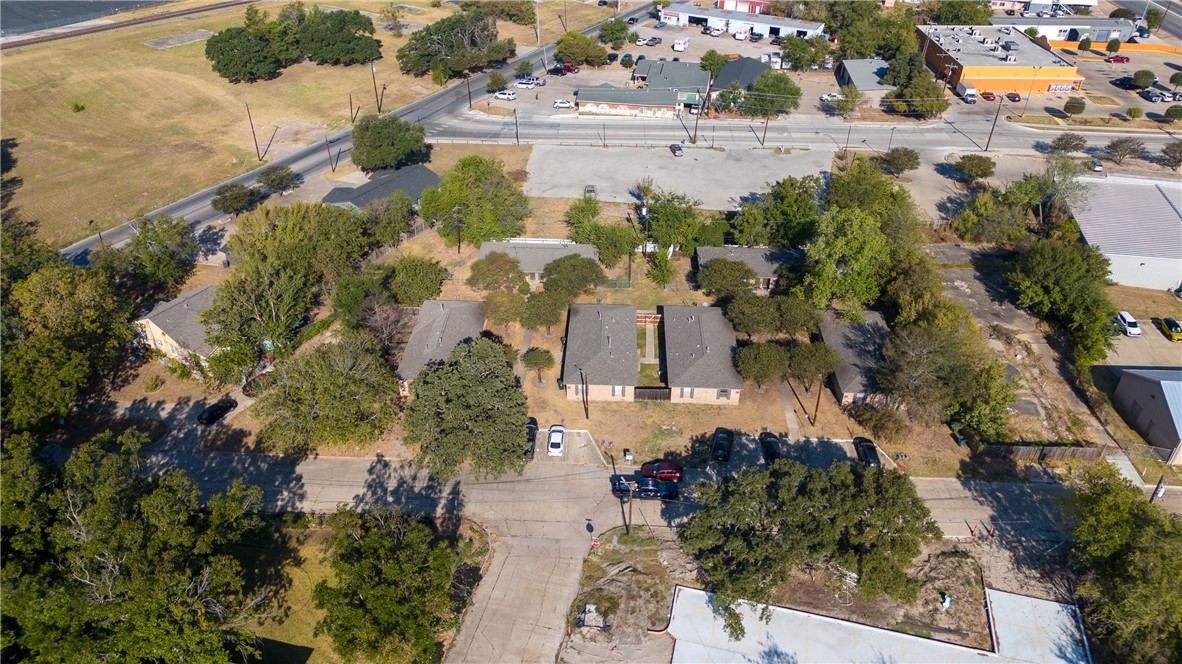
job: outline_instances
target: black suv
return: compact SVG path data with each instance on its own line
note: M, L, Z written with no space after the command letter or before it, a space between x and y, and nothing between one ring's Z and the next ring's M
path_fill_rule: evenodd
M619 478L613 484L613 496L621 498L635 498L645 500L676 500L679 494L676 483L669 481L665 481L654 478L644 478L637 480Z
M728 428L716 428L713 437L712 452L711 459L720 463L728 463L733 445L734 441L734 433Z
M780 446L783 439L773 433L765 431L759 435L759 440L765 464L770 465L781 458Z
M227 414L236 408L238 404L233 398L226 397L219 400L202 411L197 418L199 423L205 425L210 425L215 423Z
M879 467L881 464L876 446L871 440L861 437L855 437L853 442L858 460L862 463L869 467Z
M535 458L536 438L537 437L538 425L536 418L530 416L525 427L526 433L526 442L524 450L524 457L531 460Z

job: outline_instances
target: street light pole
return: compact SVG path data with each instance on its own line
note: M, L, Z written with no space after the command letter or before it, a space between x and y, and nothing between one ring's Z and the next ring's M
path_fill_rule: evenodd
M847 137L844 150L848 151L850 139L852 134L852 125L851 123L847 132Z
M890 152L891 148L891 145L893 145L893 136L895 132L896 128L897 127L892 127L890 136L888 144L888 148L887 152Z
M377 112L381 114L381 101L379 97L376 80L376 65L371 60L371 76L373 84L375 99L375 104L377 108Z
M998 121L1002 104L999 98L995 115L987 141L987 143L983 151L988 152L991 144L992 137Z
M1024 117L1032 96L1034 86L1042 67L1041 66L1034 69L1036 69L1034 77L1032 79L1031 83L1026 100L1020 117Z

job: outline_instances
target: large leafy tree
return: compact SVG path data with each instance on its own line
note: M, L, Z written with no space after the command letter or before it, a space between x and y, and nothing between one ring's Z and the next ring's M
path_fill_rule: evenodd
M460 4L461 8L466 11L480 10L491 12L496 18L504 20L520 25L532 26L535 22L536 18L534 3L530 0L507 0L503 2L487 2L483 0L462 0Z
M606 276L596 260L573 254L552 261L545 266L542 275L545 290L561 294L566 298L568 302L573 301L579 294L588 292L595 287L602 285L606 280Z
M528 287L524 273L520 268L518 259L503 252L492 252L473 263L470 270L470 275L466 281L467 285L478 290L488 292L498 291L515 292L520 291L523 285Z
M167 293L180 286L194 271L198 250L198 246L192 229L184 218L174 218L167 215L162 215L154 219L142 218L135 222L136 229L128 248L137 279L151 290Z
M555 51L558 59L565 63L577 65L587 64L593 66L600 66L606 62L607 52L605 48L589 37L577 32L568 32L556 42Z
M218 187L210 204L211 208L217 211L235 215L251 208L261 200L261 191L238 183L229 183Z
M840 363L836 353L830 346L822 342L794 344L788 351L788 365L786 371L787 376L801 381L804 385L806 390L811 391L814 384L823 380L837 369Z
M635 251L638 246L643 242L643 236L634 226L618 225L611 225L596 222L585 223L573 228L570 234L570 239L578 243L589 244L596 247L599 261L604 267L611 269L627 256Z
M950 103L945 97L941 88L930 74L925 74L917 76L897 89L886 94L885 99L887 104L894 112L914 115L924 118L929 118L938 116L948 109Z
M648 229L650 237L664 249L683 245L692 240L697 234L701 225L695 209L701 202L680 193L656 190L648 200Z
M426 367L411 385L412 401L407 405L404 424L409 443L420 446L415 462L442 480L454 477L467 461L476 476L501 476L511 471L519 473L524 467L525 460L521 453L524 440L523 425L527 417L525 399L502 346L488 339L479 339L472 343L459 345L444 363Z
M40 462L33 452L31 436L6 438L2 465L5 490L2 527L4 542L3 565L5 648L40 661L99 661L220 662L245 659L258 654L249 626L263 614L269 599L265 592L247 585L241 564L229 553L244 534L258 526L262 491L235 481L226 493L209 496L202 502L197 484L177 469L155 477L146 473L137 452L147 437L133 430L118 437L104 432L72 453L62 469Z
M265 449L285 454L302 454L314 451L322 446L358 447L375 441L396 418L399 405L397 378L382 357L376 344L361 335L351 335L337 343L325 343L286 362L278 363L271 374L273 378L256 403L256 410L264 423L258 439Z
M765 71L758 75L743 98L741 109L744 114L756 117L771 117L799 108L801 92L799 86L786 74L774 71Z
M736 352L736 362L737 370L744 379L754 381L760 390L766 385L782 380L788 365L788 352L784 346L774 343L756 343L738 348Z
M436 227L449 244L477 246L485 241L501 239L518 235L525 230L524 220L529 213L529 204L518 183L506 175L502 162L477 155L470 155L460 159L456 165L445 173L438 188L428 189L423 193L420 211L422 217Z
M933 23L945 25L987 25L993 13L989 0L973 0L967 1L955 0L940 2L931 17Z
M1098 464L1087 471L1072 497L1069 513L1074 529L1071 563L1082 579L1076 590L1090 634L1096 636L1107 659L1132 662L1171 662L1182 649L1182 519L1146 501L1141 489L1131 485L1109 464Z
M515 55L516 45L512 39L499 40L495 18L486 8L452 14L415 32L407 43L398 50L397 58L401 72L418 77L437 71L446 79L468 71L480 71L492 64L504 62Z
M551 328L561 323L563 316L572 301L564 292L549 290L531 294L527 301L525 309L521 322L524 328L535 330L545 326L547 335L551 334Z
M710 72L713 78L717 78L720 72L729 62L728 58L714 49L710 49L702 56L700 64L701 69Z
M380 42L371 36L375 30L371 19L357 10L337 10L328 12L315 8L304 18L298 28L300 45L309 58L318 64L348 65L372 61L381 57Z
M405 121L392 114L383 115L369 114L360 118L355 125L353 131L353 148L350 154L352 160L361 170L370 171L387 168L397 168L425 161L430 153L425 138L425 130L422 125Z
M822 182L818 176L806 176L801 178L788 177L773 184L770 191L742 204L734 223L736 239L745 246L795 247L805 243L813 237L821 214L820 201Z
M272 78L278 74L281 63L274 53L266 37L245 27L232 27L215 34L205 44L205 54L215 72L232 83L251 82Z
M697 275L698 284L702 290L721 298L732 298L751 291L756 275L755 271L744 262L724 259L714 259L699 267Z
M404 306L419 306L425 301L436 297L442 292L442 284L449 276L448 270L435 260L411 255L407 255L399 258L391 264L392 274L387 274L386 285L395 302Z
M831 300L839 299L846 305L855 308L873 303L877 299L889 265L889 246L879 224L870 214L858 209L839 209L823 216L819 224L817 236L806 248L807 266L799 289L801 295L815 306L827 306Z
M780 460L766 470L749 470L718 482L702 482L695 487L703 509L690 517L678 535L685 549L699 561L714 597L715 606L722 612L726 631L732 639L742 638L745 632L734 604L741 599L764 605L761 614L766 621L771 617L769 605L774 589L786 581L794 569L806 564L836 565L858 575L858 585L869 597L884 593L903 599L913 599L918 583L907 576L906 569L925 543L937 538L939 532L909 479L903 474L837 462L827 471L812 469L794 461Z
M315 635L326 634L331 638L334 651L348 662L361 657L374 662L434 662L440 649L438 638L445 622L452 614L452 603L449 598L453 570L459 556L450 543L441 537L428 525L387 506L374 506L359 512L342 505L328 520L331 533L325 545L333 575L332 581L320 581L313 590L313 601L326 615L316 624Z
M745 293L731 299L726 307L726 316L737 332L747 334L749 338L758 335L763 335L776 331L779 325L779 312L775 302L772 298L759 296L752 293Z
M782 59L793 71L804 71L812 67L823 63L829 52L829 42L821 35L806 40L799 37L791 36L785 38L781 48Z

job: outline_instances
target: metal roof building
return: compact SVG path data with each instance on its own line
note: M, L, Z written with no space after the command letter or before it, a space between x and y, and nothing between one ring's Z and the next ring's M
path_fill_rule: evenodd
M1182 285L1182 182L1111 177L1107 179L1081 178L1088 187L1086 204L1073 212L1086 242L1098 248L1110 261L1110 277L1118 284L1143 288L1176 290Z
M760 606L740 601L736 607L745 630L745 637L732 642L723 627L723 619L711 600L712 595L700 589L676 586L668 632L675 640L671 661L675 664L707 662L792 662L802 664L841 662L906 662L910 664L969 664L978 662L1016 664L1089 664L1091 659L1076 607L987 588L985 592L994 649L984 650L773 605L769 621L760 620Z
M839 85L854 85L860 92L886 92L895 90L896 86L885 84L882 80L886 75L888 67L888 62L881 59L870 59L844 60L839 64L835 72Z
M1136 369L1124 369L1115 394L1117 404L1154 449L1161 455L1164 461L1173 465L1182 465L1182 367L1156 370Z
M721 9L711 7L705 8L683 3L670 5L661 10L661 20L677 26L696 26L722 29L729 33L752 32L771 37L780 36L793 36L807 39L824 33L825 25L821 23L776 16Z
M1063 17L994 17L990 19L991 24L997 26L1009 26L1023 32L1032 27L1038 31L1038 36L1053 40L1077 41L1087 36L1096 42L1106 42L1112 39L1126 40L1135 35L1135 25L1127 19L1115 19L1076 15Z

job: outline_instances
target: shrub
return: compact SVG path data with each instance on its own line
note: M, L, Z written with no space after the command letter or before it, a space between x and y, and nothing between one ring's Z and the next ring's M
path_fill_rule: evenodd
M1085 38L1081 39L1077 48L1082 51L1090 51L1092 47L1092 40L1086 36Z
M1081 97L1070 97L1064 107L1064 112L1070 115L1079 115L1083 113L1086 108L1086 101Z
M159 376L148 376L143 383L143 388L145 393L151 393L156 391L162 387L164 382Z
M76 113L84 111L86 107L82 104L78 102L71 102L71 108L72 112Z
M1171 105L1165 112L1165 117L1172 121L1177 121L1182 119L1182 105Z
M1131 107L1127 109L1126 114L1130 119L1138 119L1144 116L1144 112L1141 108L1137 107Z

